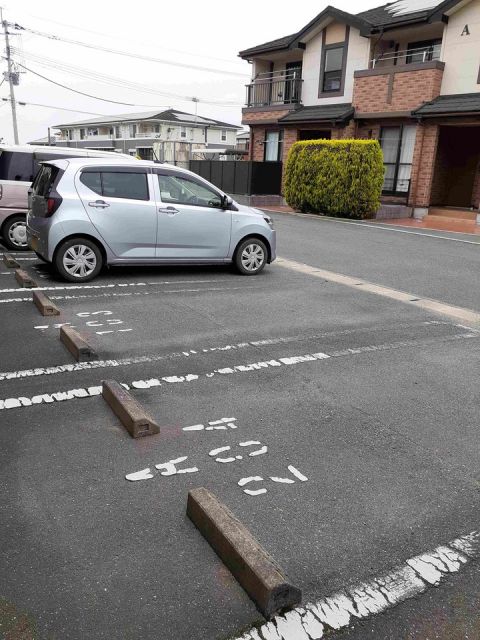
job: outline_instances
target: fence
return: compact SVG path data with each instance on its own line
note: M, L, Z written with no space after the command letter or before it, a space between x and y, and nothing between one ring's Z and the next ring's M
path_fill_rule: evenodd
M190 160L190 170L204 178L226 193L248 195L280 195L282 183L282 162L230 161Z

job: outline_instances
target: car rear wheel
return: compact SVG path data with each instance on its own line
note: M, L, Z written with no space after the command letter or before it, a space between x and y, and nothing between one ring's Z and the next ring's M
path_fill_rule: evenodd
M238 271L243 275L256 275L261 272L267 263L268 253L265 243L257 238L248 238L241 243L238 247L235 256L234 261Z
M9 250L20 251L28 251L26 228L26 220L24 215L16 215L8 219L3 226L2 233L4 242Z
M88 282L97 276L101 270L103 261L101 253L97 245L91 241L83 238L73 238L63 243L56 253L54 264L57 271L63 279L73 282Z

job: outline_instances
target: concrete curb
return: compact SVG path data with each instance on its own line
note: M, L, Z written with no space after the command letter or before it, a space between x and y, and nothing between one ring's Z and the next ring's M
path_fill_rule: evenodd
M65 346L78 362L93 360L97 359L98 357L96 353L90 345L81 337L79 333L66 324L60 328L60 339Z
M35 288L39 285L32 279L26 271L22 269L15 269L15 277L17 281L22 287L27 288Z
M138 438L158 434L161 430L152 417L117 381L111 380L104 380L102 383L102 395L105 400L133 438Z
M3 257L3 261L7 267L12 268L20 268L20 264L16 261L12 255L8 253L5 253Z
M199 530L255 603L265 618L270 619L277 613L301 604L302 592L290 584L274 561L233 514L214 495L204 488L198 488L188 492L187 515Z
M33 294L33 301L37 308L40 312L42 316L56 316L60 315L60 311L56 305L44 294L42 292L34 291Z

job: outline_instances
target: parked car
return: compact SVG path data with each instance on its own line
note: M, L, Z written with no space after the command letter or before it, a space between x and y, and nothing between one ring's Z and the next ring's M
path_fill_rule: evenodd
M31 206L27 219L28 245L46 261L52 263L62 278L75 282L86 282L96 277L104 265L146 265L161 264L172 265L234 263L240 273L253 276L275 259L276 237L271 218L259 210L240 205L207 181L192 172L165 164L160 165L147 161L121 161L78 158L45 162L32 185Z
M28 205L28 192L34 177L39 170L41 161L75 157L111 157L114 152L89 150L64 147L38 146L0 145L0 234L5 244L9 249L18 251L27 250L26 228L25 224ZM131 156L115 153L114 158L122 157L131 160Z

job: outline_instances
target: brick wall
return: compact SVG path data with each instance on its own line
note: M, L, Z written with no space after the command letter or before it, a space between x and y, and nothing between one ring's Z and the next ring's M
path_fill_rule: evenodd
M273 124L277 123L279 119L287 115L291 112L291 109L286 108L281 110L269 109L271 110L251 110L253 109L244 110L242 116L242 124L246 125L268 123Z
M396 112L409 111L420 106L423 102L430 101L439 96L443 75L443 68L433 68L424 70L404 71L389 71L381 75L376 75L355 77L353 103L357 111L361 113L390 112Z
M416 143L414 153L411 180L411 189L409 202L412 206L422 208L429 207L431 200L432 190L439 136L439 126L436 124L429 124L418 125Z

